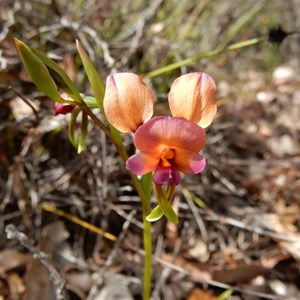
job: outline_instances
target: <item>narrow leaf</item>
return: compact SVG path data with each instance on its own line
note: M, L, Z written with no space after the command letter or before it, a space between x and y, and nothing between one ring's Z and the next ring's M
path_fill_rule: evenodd
M59 95L56 85L49 72L47 68L44 64L31 50L26 44L19 40L15 39L16 46L21 58L24 65L33 82L36 84L37 88L43 92L50 98L59 103L63 103L63 99Z
M82 61L84 67L92 89L94 95L96 99L101 112L104 114L103 103L104 94L105 90L104 84L102 79L95 67L93 63L90 59L88 55L83 47L79 41L77 39L76 43L78 52Z
M73 99L78 102L82 101L80 94L75 85L68 75L67 74L58 64L41 52L33 48L30 48L33 53L45 64L48 69L49 72L53 79L56 83L59 88L65 92Z
M102 79L100 75L96 69L93 63L90 59L88 55L83 47L79 41L77 39L76 43L78 52L81 58L84 67L88 78L91 85L92 90L98 104L98 106L102 114L105 116L105 114L103 106L103 100L105 91L105 87ZM121 136L119 131L110 124L108 124L110 130L114 139L114 142L121 148L123 148L123 145Z

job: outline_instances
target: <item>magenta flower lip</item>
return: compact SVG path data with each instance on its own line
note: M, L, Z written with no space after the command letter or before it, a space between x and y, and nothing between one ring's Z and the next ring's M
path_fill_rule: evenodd
M64 115L73 111L75 107L75 105L68 104L64 104L55 102L54 110L54 114L55 116L59 114L63 114Z

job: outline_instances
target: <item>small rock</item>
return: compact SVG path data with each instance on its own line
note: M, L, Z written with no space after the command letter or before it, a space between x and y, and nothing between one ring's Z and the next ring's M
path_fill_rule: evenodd
M296 73L294 69L292 67L288 66L278 66L280 67L276 68L272 75L273 83L276 85L278 85L292 81L296 77Z

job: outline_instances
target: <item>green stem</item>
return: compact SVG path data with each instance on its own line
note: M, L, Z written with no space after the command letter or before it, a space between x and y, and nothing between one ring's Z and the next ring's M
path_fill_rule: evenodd
M265 41L265 38L255 38L249 40L233 44L228 46L224 48L218 48L214 50L203 52L193 57L188 58L183 60L166 66L155 70L148 73L144 76L150 78L155 77L161 74L166 73L173 70L193 63L200 60L218 55L222 53L240 49L255 45L264 41Z
M150 213L150 195L146 195L140 181L138 179L134 174L130 173L131 178L137 191L142 203L143 227L143 231L144 249L145 253L144 266L144 273L143 284L144 282L143 291L143 300L150 300L151 283L152 263L152 251L151 228L151 223L146 220L146 218Z
M152 249L151 228L151 223L146 220L146 216L149 215L150 211L150 205L146 205L148 206L146 208L143 204L143 222L144 228L143 232L144 246L145 253L144 266L144 276L143 280L144 284L143 289L143 300L150 300L151 284L152 262Z

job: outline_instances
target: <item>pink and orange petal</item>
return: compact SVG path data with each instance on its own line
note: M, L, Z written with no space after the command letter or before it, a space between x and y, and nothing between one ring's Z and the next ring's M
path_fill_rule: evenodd
M153 176L153 180L155 184L164 184L170 180L175 185L179 184L180 178L179 171L189 174L196 174L202 171L205 166L205 159L198 153L204 145L206 136L204 130L193 123L182 118L174 117L155 117L138 128L135 134L134 141L136 147L140 152L129 158L127 162L127 168L132 172L138 175L142 175L148 172L154 171Z
M152 117L153 111L153 94L138 75L131 73L116 73L118 74L111 75L107 78L105 95L104 98L103 103L106 116L110 124L111 124L121 132L135 132L137 128Z
M206 165L206 161L204 157L201 154L194 152L186 150L177 149L176 151L175 149L175 154L173 162L173 166L179 171L189 175L192 175L197 174L203 171Z
M143 175L150 172L155 170L159 162L159 158L154 158L150 156L143 153L137 153L129 158L126 163L126 168L133 173L137 175Z

